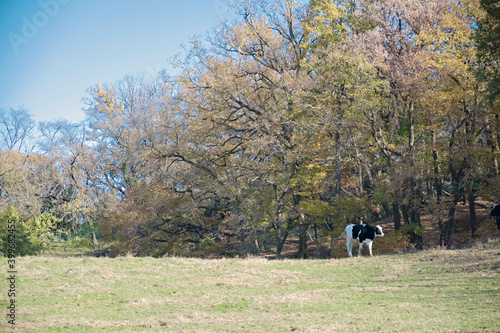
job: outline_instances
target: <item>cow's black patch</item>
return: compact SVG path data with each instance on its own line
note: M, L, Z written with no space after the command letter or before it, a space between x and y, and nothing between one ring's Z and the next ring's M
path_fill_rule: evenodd
M500 230L500 204L495 204L492 208L489 214L490 216L494 216L496 217L497 225L497 229Z
M354 239L358 239L358 236L363 226L364 225L355 224L354 226L353 224L352 233L352 238Z
M500 216L500 206L499 204L495 204L492 208L489 214L491 216Z
M354 225L353 228L353 238L358 240L360 243L367 239L373 240L374 239L376 234L380 235L380 231L377 229L369 225L365 224L363 225Z
M358 237L359 241L359 242L363 242L364 240L369 239L373 240L375 237L375 228L365 224L362 228L360 233Z

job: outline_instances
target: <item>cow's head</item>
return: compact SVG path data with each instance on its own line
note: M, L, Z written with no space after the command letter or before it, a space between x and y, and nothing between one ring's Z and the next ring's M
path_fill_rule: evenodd
M379 225L378 224L375 228L375 234L376 238L377 236L381 237L385 235L384 234L382 230L382 227Z

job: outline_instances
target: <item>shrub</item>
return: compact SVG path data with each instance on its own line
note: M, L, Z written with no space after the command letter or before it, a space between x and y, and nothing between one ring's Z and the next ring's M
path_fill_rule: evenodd
M23 220L12 206L0 213L0 251L2 255L8 255L9 247L15 256L33 255L38 251L46 249L50 247L50 242L55 239L53 231L58 221L51 213L44 213L31 220ZM13 238L12 234L16 235Z
M377 237L374 242L373 249L373 253L375 254L394 253L398 253L407 250L410 246L410 241L409 236L405 231L400 229L399 231L387 233L382 237Z
M21 223L24 227L24 229L27 233L29 239L33 246L39 249L45 249L49 248L52 241L56 240L56 236L54 232L57 227L58 219L53 215L51 213L45 212L31 220L21 221Z
M95 246L90 238L82 238L78 236L76 236L70 243L70 245L76 248L87 248L91 249Z

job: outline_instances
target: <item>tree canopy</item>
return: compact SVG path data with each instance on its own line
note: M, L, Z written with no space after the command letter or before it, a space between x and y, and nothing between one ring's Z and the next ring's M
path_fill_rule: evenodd
M170 77L164 70L151 80L129 74L117 82L99 84L87 90L86 120L76 125L63 120L39 124L40 137L35 155L21 151L35 124L25 110L4 109L0 112L1 144L0 184L1 208L6 209L12 204L23 218L34 221L43 213L52 213L59 222L50 229L64 231L89 225L112 244L112 254L207 256L211 255L244 255L273 249L279 259L285 241L291 237L298 239L298 257L305 258L308 238L318 241L340 233L346 223L392 218L395 230L402 230L415 247L422 247L421 213L431 213L439 229L441 245L450 245L457 203L462 200L470 202L470 232L477 232L475 201L479 194L490 201L498 199L499 170L498 57L498 9L493 2L442 0L426 1L388 0L383 2L312 0L306 4L292 0L237 1L238 21L220 23L204 41L194 37L188 44L186 58L174 62L179 74Z

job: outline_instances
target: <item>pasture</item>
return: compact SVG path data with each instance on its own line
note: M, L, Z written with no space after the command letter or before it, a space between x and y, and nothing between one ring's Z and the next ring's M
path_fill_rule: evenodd
M0 327L1 332L267 332L500 332L500 239L476 242L468 248L452 250L430 250L421 252L346 259L316 260L269 260L262 258L205 260L201 259L120 257L114 258L39 256L17 258L16 297L16 326L9 324L4 314ZM0 303L6 314L8 282L4 277L0 286L1 290ZM3 271L3 276L7 276L7 258L0 258L0 266Z

